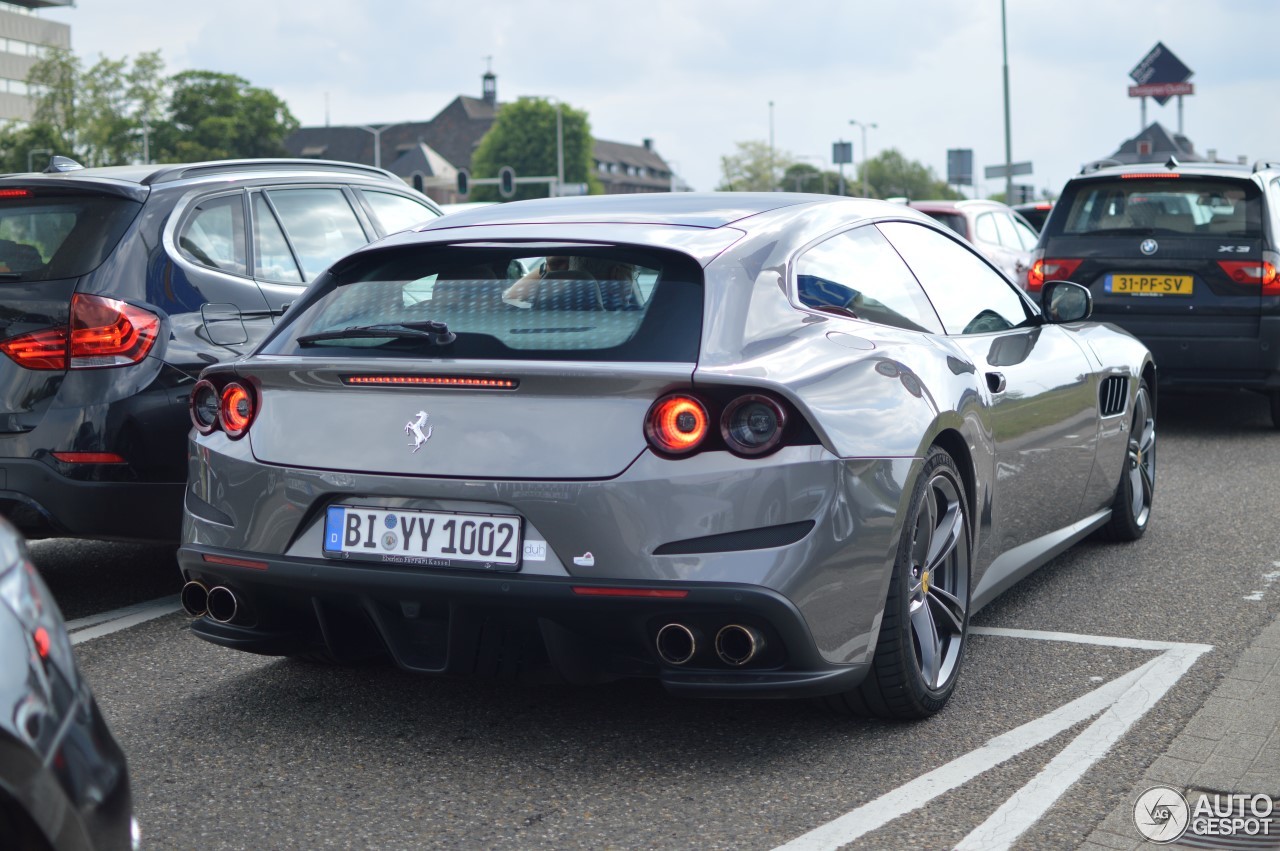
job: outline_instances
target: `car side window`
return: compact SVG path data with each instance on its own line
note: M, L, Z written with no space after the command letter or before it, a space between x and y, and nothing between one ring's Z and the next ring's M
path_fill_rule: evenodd
M303 280L295 260L274 213L261 194L254 194L254 223L255 277L263 280L301 284Z
M340 258L366 244L368 240L347 198L340 188L307 187L269 190L265 193L279 217L280 224L294 251L305 281L309 282Z
M898 252L919 281L949 335L985 333L1007 330L1025 324L1033 315L1025 300L1004 277L968 247L928 227L906 222L889 222L877 225Z
M367 190L360 190L385 234L401 231L420 223L438 217L434 210L410 198L389 192Z
M919 284L884 236L873 227L860 227L837 235L807 250L796 262L797 295L801 303L810 308L909 330L941 333L942 327Z
M1029 251L1033 250L1038 241L1039 235L1028 223L1015 214L1012 218L1013 226L1019 238L1023 250Z
M238 275L247 275L247 254L242 193L235 193L206 199L194 206L177 238L179 250L188 259L203 266Z
M983 213L978 216L975 223L975 240L993 244L999 244L1000 240L994 214L990 213Z
M1013 224L1012 217L1006 213L1001 212L992 214L998 230L1000 244L1006 248L1020 252L1023 248Z

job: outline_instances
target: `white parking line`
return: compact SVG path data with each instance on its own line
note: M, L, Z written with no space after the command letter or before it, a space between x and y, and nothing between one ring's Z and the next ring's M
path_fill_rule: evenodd
M131 605L115 610L69 621L66 624L72 644L75 645L119 631L181 610L178 595Z
M985 745L785 844L777 851L815 851L838 848L887 824L998 765L1050 739L1081 722L1101 713L1101 717L1087 728L1029 782L957 846L961 849L1006 849L1029 828L1163 696L1211 646L1096 636L994 628L973 628L974 634L1163 651L1161 655L1111 682L1072 701L1047 714L988 741Z

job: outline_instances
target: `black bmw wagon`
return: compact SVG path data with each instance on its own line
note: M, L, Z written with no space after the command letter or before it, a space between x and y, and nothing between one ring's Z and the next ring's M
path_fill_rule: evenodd
M248 353L310 281L339 257L379 237L440 215L438 207L387 171L353 164L310 160L252 160L89 168L55 156L46 172L0 176L0 511L29 537L176 540L180 531L190 392L204 366Z

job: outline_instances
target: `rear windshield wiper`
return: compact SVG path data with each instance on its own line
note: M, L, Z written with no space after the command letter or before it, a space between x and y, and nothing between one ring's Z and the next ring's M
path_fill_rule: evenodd
M356 326L304 335L297 339L298 345L309 345L326 340L353 339L386 338L419 340L435 345L448 345L456 340L456 335L450 331L445 323L432 321L401 323L386 323Z

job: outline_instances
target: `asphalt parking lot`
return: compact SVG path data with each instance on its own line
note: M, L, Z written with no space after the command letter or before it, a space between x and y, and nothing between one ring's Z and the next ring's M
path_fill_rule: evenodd
M774 848L794 841L802 847L928 848L960 845L1089 727L1088 717L1057 730L1047 718L1162 656L1164 645L1209 645L1186 669L1163 678L1158 698L1111 747L1080 751L1081 778L1044 804L1044 814L1014 839L1014 848L1074 847L1116 806L1206 699L1218 679L1280 609L1280 539L1275 530L1280 447L1261 398L1229 394L1208 400L1167 398L1161 401L1157 500L1151 529L1136 545L1085 543L1055 560L979 614L958 691L948 709L929 721L907 725L835 718L811 703L695 701L669 697L652 682L626 682L590 687L424 679L384 667L339 669L236 653L196 640L179 613L79 642L79 661L129 758L137 811L148 848ZM172 548L54 540L33 545L37 562L70 622L177 594ZM1017 730L1027 747L965 779L957 768L985 757L984 745ZM934 798L910 784L932 771L956 783ZM811 833L856 810L857 830L813 838Z

